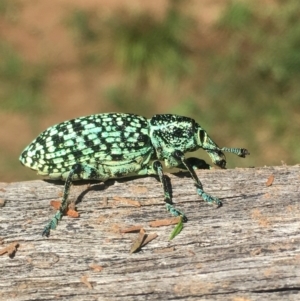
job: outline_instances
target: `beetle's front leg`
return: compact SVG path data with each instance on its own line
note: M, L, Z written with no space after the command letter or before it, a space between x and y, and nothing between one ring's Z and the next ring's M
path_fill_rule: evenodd
M181 151L177 150L172 154L175 159L179 161L181 165L182 165L188 170L192 177L196 185L198 194L203 198L203 200L211 204L215 204L219 207L222 206L222 202L217 198L210 195L204 192L202 184L199 179L194 170L193 166L189 160L185 158L184 153Z
M176 217L178 216L182 216L183 223L187 221L187 218L183 212L175 208L172 201L171 192L167 182L166 177L163 172L163 167L160 161L154 161L151 165L146 168L148 169L143 169L137 173L140 175L148 174L149 175L157 175L159 178L161 183L162 183L164 194L164 200L166 203L166 208L172 215Z

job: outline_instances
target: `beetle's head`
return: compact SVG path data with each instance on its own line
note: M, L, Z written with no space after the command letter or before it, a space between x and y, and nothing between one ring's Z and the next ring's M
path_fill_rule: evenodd
M226 158L223 152L222 151L214 141L209 137L207 133L201 126L197 124L196 129L196 138L197 144L198 146L206 151L214 164L222 168L226 168Z
M179 150L184 153L194 151L200 148L204 149L208 154L214 164L222 168L226 168L226 158L223 152L230 152L242 157L248 154L248 150L236 148L221 148L211 139L203 128L191 118L176 115L166 114L153 116L149 121L150 125L150 132L151 142L155 149L157 150L159 159L163 159L174 151Z
M225 147L221 148L210 138L206 132L201 126L197 124L196 129L197 127L196 136L197 144L199 147L204 149L208 154L212 160L214 164L222 168L226 168L226 158L223 152L228 152L233 153L241 157L245 158L245 156L250 154L247 149L241 148L229 148Z

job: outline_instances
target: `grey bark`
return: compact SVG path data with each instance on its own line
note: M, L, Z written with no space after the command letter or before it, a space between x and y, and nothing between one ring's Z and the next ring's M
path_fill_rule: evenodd
M43 228L56 211L48 203L60 198L63 188L62 183L48 182L42 180L14 183L0 183L0 199L2 203L0 210L0 237L2 241L1 249L14 242L18 242L19 246L12 259L5 254L0 257L0 300L142 300L300 300L300 165L246 169L197 171L206 192L220 198L224 204L220 209L210 206L197 195L192 179L185 173L169 175L172 186L175 206L185 212L188 218L181 233L171 241L167 239L175 226L151 228L149 222L170 217L164 206L161 184L154 178L150 177L94 184L88 189L86 183L73 185L70 198L76 201L80 218L63 217L48 239L41 236ZM120 229L141 224L148 234L157 233L158 237L142 248L141 252L129 255L130 247L137 234L120 233ZM115 200L115 196L140 201L141 208ZM275 177L271 186L265 185L271 174Z

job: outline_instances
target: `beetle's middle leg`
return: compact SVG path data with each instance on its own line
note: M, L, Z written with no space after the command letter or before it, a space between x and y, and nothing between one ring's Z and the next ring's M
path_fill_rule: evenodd
M140 175L157 175L159 178L161 183L162 183L164 194L164 200L166 203L166 208L172 215L176 217L178 216L182 216L184 222L188 221L184 213L173 206L173 204L171 196L171 192L167 182L166 177L163 172L163 167L160 161L155 161L150 165L145 168L146 169L142 169L137 173Z

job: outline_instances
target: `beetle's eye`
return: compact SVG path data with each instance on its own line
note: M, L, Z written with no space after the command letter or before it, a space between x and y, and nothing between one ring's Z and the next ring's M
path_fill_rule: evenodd
M203 144L205 139L205 131L201 129L200 131L199 129L199 138L201 143Z

